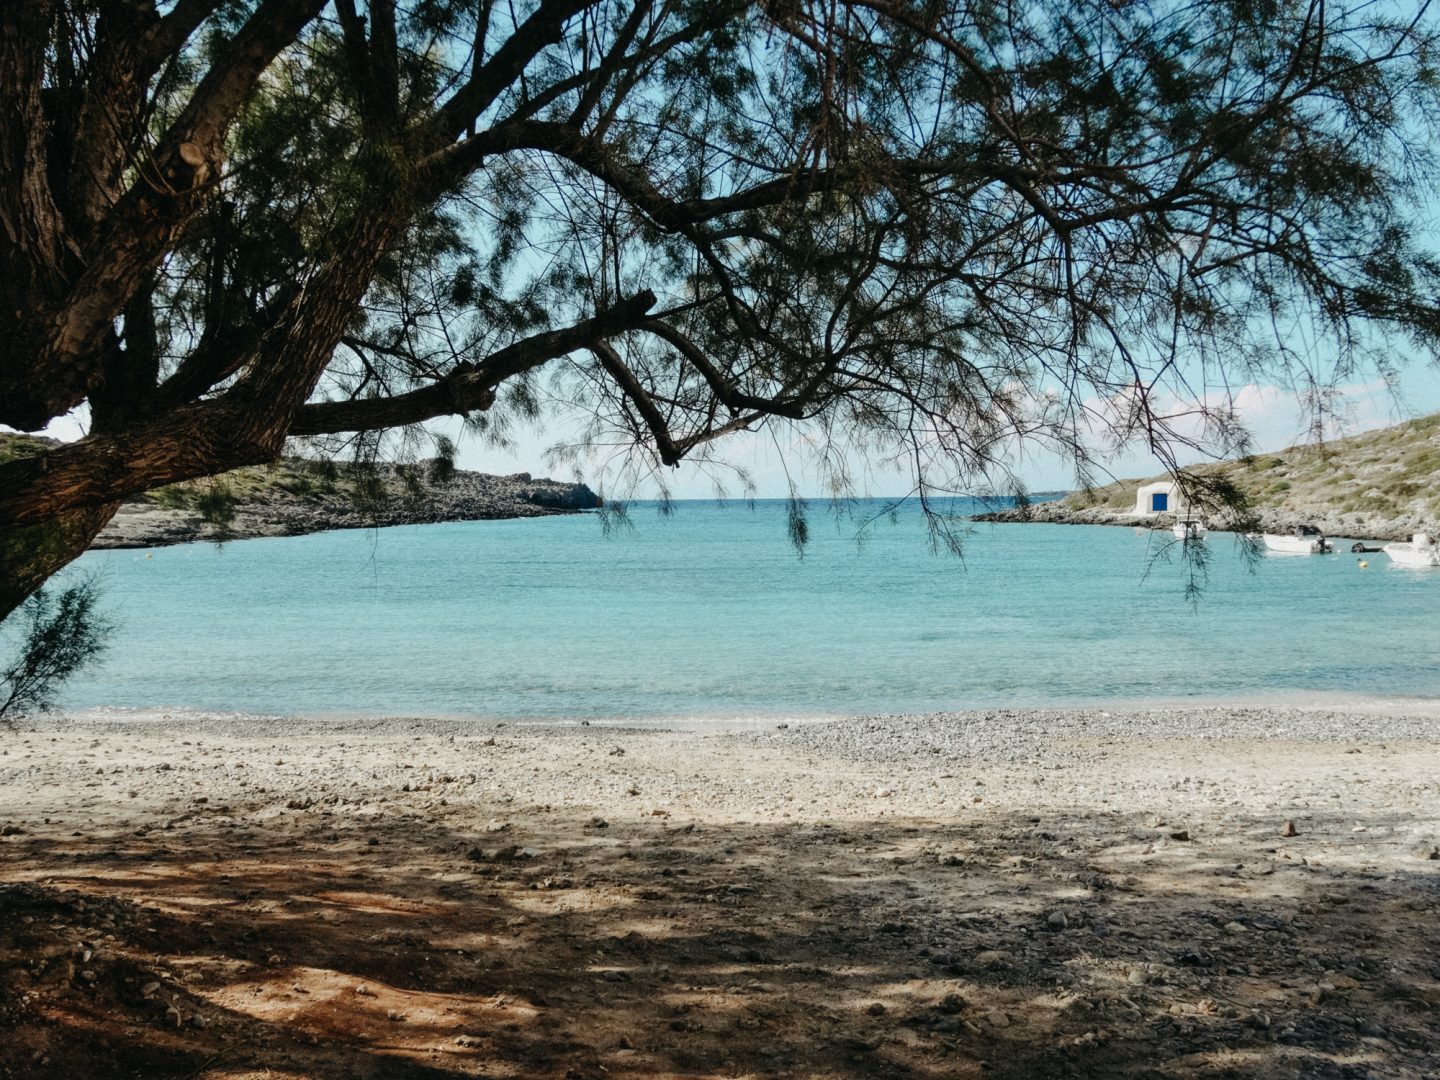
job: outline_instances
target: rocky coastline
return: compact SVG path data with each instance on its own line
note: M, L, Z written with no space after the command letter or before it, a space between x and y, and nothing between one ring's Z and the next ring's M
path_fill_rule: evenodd
M1298 525L1313 525L1327 536L1379 542L1408 541L1413 533L1431 530L1432 525L1418 518L1390 518L1360 517L1318 508L1312 515L1303 515L1284 508L1262 508L1253 511L1253 529L1258 532L1288 534ZM1174 514L1138 515L1103 505L1077 506L1064 499L974 515L974 521L997 523L1039 523L1169 529L1177 521ZM1235 531L1235 522L1206 520L1210 531Z
M444 479L415 479L425 470L407 471L384 465L374 468L367 498L357 500L354 482L344 477L316 480L308 463L283 462L269 470L245 470L263 475L263 482L234 485L219 515L207 506L204 481L183 490L167 489L126 502L92 546L97 549L165 546L197 541L219 541L298 535L331 530L475 520L518 518L576 513L600 507L601 499L587 485L533 477L528 473L500 476L457 470Z

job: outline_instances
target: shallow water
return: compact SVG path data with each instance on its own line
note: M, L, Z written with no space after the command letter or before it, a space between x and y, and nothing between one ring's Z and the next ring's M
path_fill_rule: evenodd
M1228 534L1211 535L1208 587L1196 606L1186 601L1184 565L1154 558L1169 536L1116 528L1043 525L975 525L962 560L931 554L918 510L880 521L862 546L853 539L859 520L882 504L860 504L856 517L836 521L814 512L811 544L801 559L786 540L784 502L680 504L672 518L634 507L635 530L607 538L593 515L336 532L293 538L91 553L81 563L99 572L120 627L105 665L68 688L66 707L133 706L305 714L423 714L515 719L811 717L868 712L1328 694L1440 696L1440 571L1401 570L1374 554L1363 571L1354 555L1267 558L1251 571Z

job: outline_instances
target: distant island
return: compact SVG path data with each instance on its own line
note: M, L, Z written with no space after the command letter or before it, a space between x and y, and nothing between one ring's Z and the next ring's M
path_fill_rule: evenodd
M1440 521L1440 413L1386 428L1324 443L1307 444L1198 467L1195 473L1226 478L1247 495L1259 529L1281 533L1299 524L1313 524L1329 535L1381 540L1407 540L1412 532L1433 530ZM976 515L980 521L1152 526L1173 521L1172 515L1140 516L1134 513L1138 487L1167 478L1127 479L1087 491L1075 491L1060 499ZM1210 521L1210 527L1224 529L1234 522Z
M455 469L437 459L408 465L380 464L364 466L326 460L287 458L269 465L237 469L206 480L196 480L157 489L126 501L91 547L122 548L162 546L202 540L227 540L296 535L329 530L455 521L518 518L574 513L599 507L602 499L586 485L533 477L528 473L500 476ZM58 444L54 440L33 436L0 434L0 461L40 453Z

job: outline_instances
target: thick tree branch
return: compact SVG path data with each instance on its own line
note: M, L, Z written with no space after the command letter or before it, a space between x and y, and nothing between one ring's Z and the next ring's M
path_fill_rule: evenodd
M592 344L590 348L602 366L640 415L655 442L657 452L665 465L677 465L683 455L676 445L669 429L668 423L648 391L608 342L600 341Z
M85 268L60 305L27 318L14 354L23 359L23 367L0 369L0 422L32 430L79 403L101 367L103 339L150 270L156 266L194 210L209 182L219 173L225 132L262 72L320 10L325 0L263 0L216 65L204 78L140 175L107 219L97 241L84 251Z
M541 51L559 41L568 20L581 11L594 5L599 0L541 0L539 7L526 19L491 57L476 68L471 78L440 109L435 119L435 126L447 142L472 127L479 116L509 87L513 84Z
M612 336L637 328L657 299L648 289L578 324L525 338L473 364L461 364L443 379L409 393L388 397L350 401L313 403L300 408L289 430L291 435L304 436L379 429L418 423L431 418L486 409L494 402L494 390L502 381Z

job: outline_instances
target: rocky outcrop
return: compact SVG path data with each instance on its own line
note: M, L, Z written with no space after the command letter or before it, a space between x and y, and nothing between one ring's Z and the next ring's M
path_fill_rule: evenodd
M267 468L238 470L212 482L200 481L161 490L126 503L96 540L95 548L151 547L203 540L227 540L304 534L326 530L459 521L531 517L580 512L600 506L600 498L584 484L533 478L527 472L504 477L456 470L443 479L434 479L435 468L424 465L408 469L382 465L360 476L341 467L327 472L311 463L288 460Z
M1287 534L1299 524L1313 525L1327 536L1383 541L1409 540L1414 532L1434 531L1434 526L1416 518L1359 518L1355 515L1319 512L1305 516L1288 510L1270 508L1254 511L1254 531ZM1169 529L1177 520L1173 513L1141 516L1101 506L1075 506L1065 499L976 515L973 520L995 522L1036 522L1062 524L1080 524ZM1206 519L1211 531L1225 531L1234 529L1233 521Z
M1416 532L1438 533L1440 525L1440 413L1379 430L1321 444L1309 444L1198 467L1193 472L1231 485L1248 499L1254 529L1265 532L1288 532L1296 525L1309 523L1329 536L1379 540L1407 540ZM978 520L1170 527L1174 515L1134 516L1136 489L1150 480L1124 480L1092 491L1071 493L1062 499L978 516ZM1211 530L1233 528L1233 520L1221 515L1206 521Z

